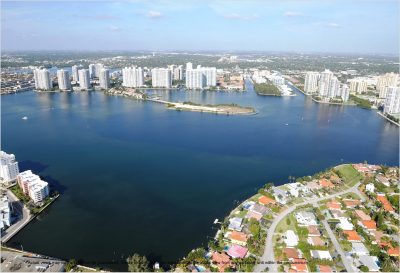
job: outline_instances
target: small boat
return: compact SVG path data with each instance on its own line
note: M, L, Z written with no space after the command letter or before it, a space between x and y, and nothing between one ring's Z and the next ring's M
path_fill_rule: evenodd
M26 116L22 117L22 120L27 120L28 118L29 117Z
M214 224L217 224L218 223L218 219L215 219L214 222Z
M287 123L284 125L288 126L290 124Z

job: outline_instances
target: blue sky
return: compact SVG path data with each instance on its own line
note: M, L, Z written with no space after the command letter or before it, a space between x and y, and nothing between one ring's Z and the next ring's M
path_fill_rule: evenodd
M319 0L270 0L217 1L205 0L201 1L157 0L149 1L133 0L126 1L2 1L1 18L1 45L3 50L168 50L216 50L322 52L357 53L382 53L397 54L399 46L399 8L397 0L345 0L341 1Z

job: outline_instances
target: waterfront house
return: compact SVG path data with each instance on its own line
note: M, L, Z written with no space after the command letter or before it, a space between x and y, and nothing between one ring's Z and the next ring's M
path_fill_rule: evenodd
M248 250L247 248L239 245L234 244L230 246L227 252L228 255L233 258L242 258L246 257Z
M247 243L247 235L245 233L236 231L232 231L234 232L230 232L229 237L232 243L242 246L245 246Z
M287 192L277 187L275 187L274 190L274 197L277 202L283 205L285 205L287 202Z
M384 176L379 174L380 175L376 175L376 181L381 183L387 187L390 187L390 183L389 179Z
M212 255L212 261L211 266L218 269L219 272L224 272L225 270L226 269L232 266L232 264L229 256L224 253L214 252Z
M308 182L306 185L307 188L312 191L316 191L322 188L320 184L319 184L317 180L313 180L313 181Z
M322 179L321 180L320 178L319 183L322 188L333 188L335 187L333 183L330 181L324 178Z
M258 202L263 205L270 205L270 204L274 205L276 202L275 200L267 196L262 195L264 196L259 197Z
M249 219L253 218L257 220L258 221L260 221L263 215L252 211L248 211L248 212L245 217L245 218Z
M346 240L350 242L361 242L361 238L356 231L352 230L344 230L343 233Z
M242 221L243 219L238 217L234 217L234 218L229 219L229 224L228 229L232 230L241 231L242 229Z

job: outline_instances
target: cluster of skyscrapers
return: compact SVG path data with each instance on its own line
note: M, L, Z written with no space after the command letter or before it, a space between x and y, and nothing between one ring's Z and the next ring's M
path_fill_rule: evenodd
M321 96L319 97L324 98L333 99L336 98L341 98L344 102L348 100L350 92L349 87L345 84L341 84L337 78L330 70L326 70L320 73L318 72L307 72L305 79L305 86L304 91L308 94Z

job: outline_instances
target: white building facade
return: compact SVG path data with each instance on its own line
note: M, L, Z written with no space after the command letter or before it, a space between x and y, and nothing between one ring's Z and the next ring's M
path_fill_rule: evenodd
M51 90L53 87L53 83L51 78L50 73L47 69L35 69L33 71L35 83L35 88L41 90Z
M49 190L48 183L42 180L41 180L39 176L35 174L33 174L31 170L27 170L27 171L22 172L18 175L17 179L19 187L22 189L23 193L27 195L36 203L42 202L48 195L49 197Z
M16 179L19 173L19 170L18 163L15 159L15 155L13 154L8 154L1 150L0 155L0 173L1 183L8 184Z
M90 79L89 70L85 69L82 69L78 71L79 77L79 85L81 90L87 90L91 89Z
M104 68L100 70L99 77L99 84L102 89L109 89L110 87L110 74L108 69L104 69Z
M387 94L385 101L384 108L384 113L393 114L395 114L400 113L400 87L388 87Z
M318 72L307 72L305 78L305 82L304 91L309 94L313 94L317 92L318 90L318 83L320 75Z
M144 86L144 72L142 68L140 66L139 68L133 67L125 67L122 71L123 83L121 84L125 87L139 87Z
M152 82L152 86L154 87L171 88L172 86L172 74L170 69L166 68L154 68L151 70Z
M68 71L62 69L57 71L57 77L58 81L59 89L64 91L71 90L71 84L70 77Z

